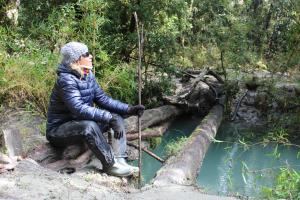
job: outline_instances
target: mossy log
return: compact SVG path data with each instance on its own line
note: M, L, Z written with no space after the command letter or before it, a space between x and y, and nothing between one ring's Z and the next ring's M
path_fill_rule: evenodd
M187 142L183 147L179 154L168 159L165 165L158 171L156 176L153 182L154 185L164 185L172 183L185 185L194 183L197 175L198 170L200 169L207 150L212 140L215 136L222 119L223 113L223 106L218 104L211 109L209 113L201 122L195 129Z

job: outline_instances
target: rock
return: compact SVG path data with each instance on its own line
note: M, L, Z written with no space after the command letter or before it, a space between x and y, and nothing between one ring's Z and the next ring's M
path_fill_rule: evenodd
M2 130L3 132L5 144L5 148L7 149L9 157L19 156L23 154L22 139L20 134L19 129L12 127L8 128L6 128Z
M28 153L41 144L46 142L45 136L41 135L41 128L44 122L43 118L36 115L32 115L32 113L22 110L17 110L7 109L2 112L2 116L0 119L0 133L4 139L4 146L2 146L2 151L8 151L9 156L26 156Z
M299 96L300 94L300 88L299 84L293 83L284 82L280 82L275 85L275 88L280 90L285 93L290 93L287 95L291 95L291 97Z
M261 110L259 109L262 105L258 105L258 97L264 97L262 96L264 95L260 96L258 91L241 90L238 94L235 102L233 106L232 105L233 110L231 111L236 112L236 117L235 119L239 120L243 120L247 122L247 123L254 124L260 123L261 119ZM240 104L237 108L237 104L241 100ZM245 97L242 99L240 98ZM234 110L238 109L237 110L237 111ZM232 116L234 115L233 113Z

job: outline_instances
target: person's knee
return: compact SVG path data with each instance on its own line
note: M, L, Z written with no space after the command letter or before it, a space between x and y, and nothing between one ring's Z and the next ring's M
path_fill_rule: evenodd
M84 128L83 131L85 136L92 135L97 135L101 133L101 131L98 125L95 121L83 121Z

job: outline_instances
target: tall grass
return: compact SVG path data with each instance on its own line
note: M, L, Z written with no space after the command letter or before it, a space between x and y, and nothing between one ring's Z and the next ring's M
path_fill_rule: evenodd
M29 105L42 114L45 115L47 111L49 96L54 83L55 77L55 71L57 64L58 57L57 55L45 50L45 51L40 50L40 51L29 53L19 54L12 56L7 56L4 64L1 69L0 84L0 98L1 102L6 104L11 107L24 107Z

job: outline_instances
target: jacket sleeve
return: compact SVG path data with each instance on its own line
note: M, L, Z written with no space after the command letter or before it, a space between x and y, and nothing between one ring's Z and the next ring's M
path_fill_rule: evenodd
M113 99L105 94L105 93L100 87L95 78L94 76L93 78L94 96L94 102L99 106L111 112L123 115L123 114L127 114L128 109L129 105Z
M109 122L109 121L112 117L111 113L107 111L96 108L89 105L85 103L82 99L81 94L79 90L76 82L72 76L63 76L65 77L60 77L58 80L58 86L60 95L63 101L69 110L70 110L73 115L81 119L98 121Z

